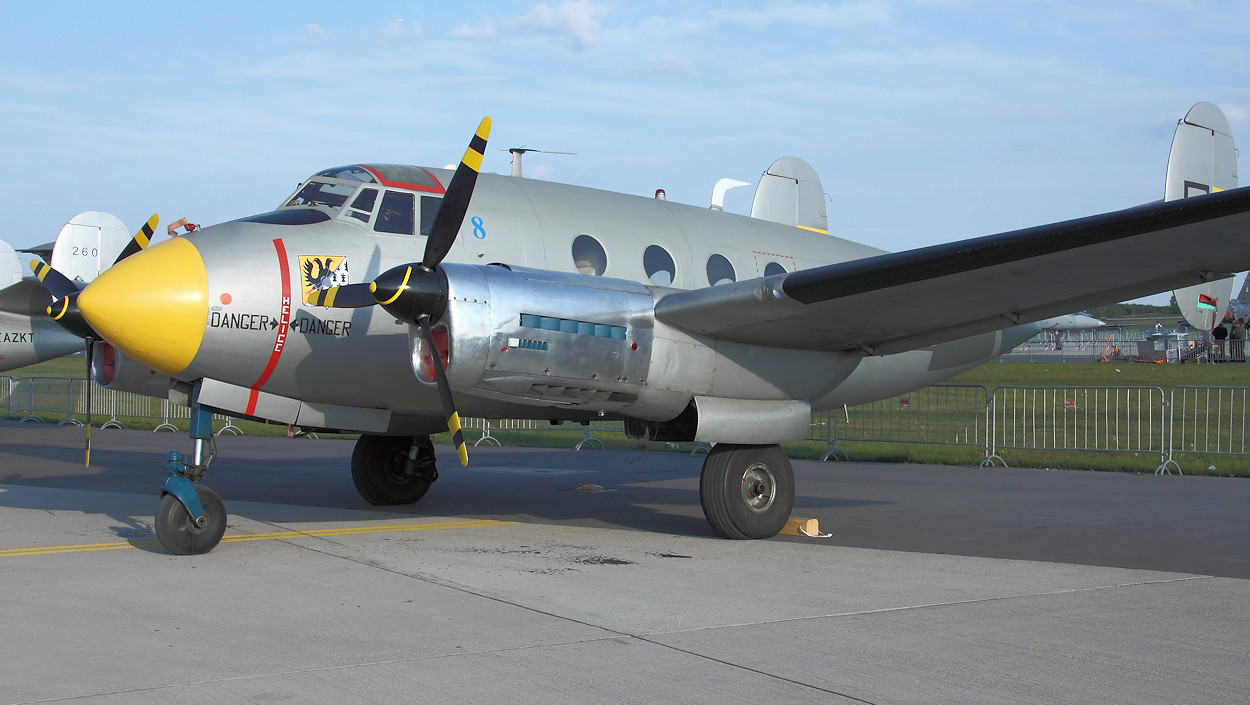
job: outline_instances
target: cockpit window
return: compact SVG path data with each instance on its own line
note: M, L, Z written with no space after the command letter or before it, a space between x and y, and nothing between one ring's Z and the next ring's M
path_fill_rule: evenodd
M320 177L353 181L357 181L365 183L378 183L373 175L367 170L360 166L354 165L349 166L335 167L319 172L315 176Z
M442 199L428 196L421 196L421 218L420 235L429 236L433 223L442 204Z
M318 181L309 181L285 206L289 207L300 206L312 207L319 206L326 206L337 211L354 191L355 187L342 184L329 183Z
M378 232L409 235L414 233L414 194L389 190L384 193L381 206L374 224L374 230Z
M376 204L377 189L370 188L366 188L361 190L360 194L355 198L351 205L350 215L355 218L367 223Z

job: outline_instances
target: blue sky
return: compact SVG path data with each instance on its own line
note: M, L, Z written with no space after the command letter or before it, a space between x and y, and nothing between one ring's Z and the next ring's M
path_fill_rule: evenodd
M828 191L831 232L895 251L1122 208L1161 198L1168 149L1176 122L1192 104L1205 99L1223 108L1238 139L1250 141L1250 5L1162 0L1011 2L931 0L775 4L558 0L467 4L402 2L10 3L0 6L0 160L1 238L18 247L49 241L72 215L88 209L114 212L133 230L151 213L209 224L269 210L311 172L361 160L441 166L458 158L481 115L493 116L494 128L484 170L508 173L510 145L573 152L577 156L529 155L527 176L645 195L664 187L670 199L706 206L715 180L727 176L754 182L776 156L797 155L814 165ZM751 188L731 192L727 210L749 211Z

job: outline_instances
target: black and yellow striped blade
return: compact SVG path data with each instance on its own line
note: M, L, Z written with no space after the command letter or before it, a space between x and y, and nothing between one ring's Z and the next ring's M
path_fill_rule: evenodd
M61 299L79 291L78 287L67 277L49 265L39 260L30 260L30 268L37 278L55 299Z
M149 245L157 224L159 223L159 215L153 214L141 228L136 233L132 239L121 252L113 263L115 264L144 249Z
M356 308L369 306L377 304L370 290L370 283L351 284L314 291L305 295L303 299L305 304L329 308Z
M468 462L467 450L445 370L430 328L426 321L423 317L418 323L431 356L437 385L445 412L448 418L448 429L452 437L452 442L462 466L467 466Z
M432 226L421 265L428 270L436 268L452 247L465 217L474 189L483 158L491 126L491 119L484 116L450 182Z

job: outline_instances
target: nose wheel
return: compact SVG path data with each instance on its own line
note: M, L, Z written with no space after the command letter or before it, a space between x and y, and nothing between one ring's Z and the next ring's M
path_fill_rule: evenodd
M224 534L227 522L227 516L223 502L218 494L211 489L202 485L194 485L194 490L202 510L202 516L197 520L178 497L170 492L163 493L155 518L155 530L161 545L174 555L195 555L207 553L217 546Z

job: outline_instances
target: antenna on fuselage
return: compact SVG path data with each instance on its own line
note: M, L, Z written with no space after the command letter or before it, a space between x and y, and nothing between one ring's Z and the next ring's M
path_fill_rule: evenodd
M522 177L522 157L524 153L533 152L549 154L570 155L576 155L576 153L543 150L523 147L511 148L507 150L513 155L511 171L511 176L516 177Z

